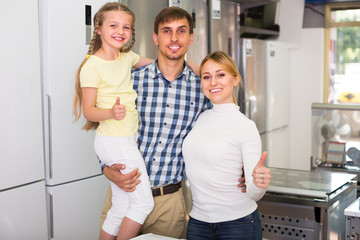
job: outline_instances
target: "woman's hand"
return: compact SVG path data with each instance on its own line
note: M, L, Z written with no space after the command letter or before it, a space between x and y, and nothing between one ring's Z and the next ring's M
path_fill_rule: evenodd
M263 152L259 161L254 169L253 174L252 173L254 184L258 187L264 189L268 188L269 184L270 184L271 174L269 169L263 166L264 162L265 161L267 156L267 152Z

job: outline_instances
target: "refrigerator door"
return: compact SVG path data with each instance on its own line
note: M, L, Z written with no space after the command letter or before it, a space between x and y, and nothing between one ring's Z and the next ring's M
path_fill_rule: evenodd
M154 20L157 14L164 8L169 6L169 0L145 0L147 1L139 0L123 0L119 2L121 2L129 7L134 13L136 17L135 25L136 39L133 51L142 56L150 58L157 58L158 54L158 49L155 45L153 41L153 34L154 30L153 26Z
M2 115L0 127L1 136L0 141L1 158L0 177L0 195L2 189L9 188L44 179L44 165L43 146L42 123L40 63L39 42L38 11L38 0L22 0L20 1L9 1L1 4L0 11L1 43L3 47L0 60L2 80L3 85L1 89L0 98L2 105ZM24 26L24 21L26 21L26 27L22 27L21 33L19 36L19 26Z
M196 64L200 65L202 60L208 53L208 6L206 0L199 0L195 1L191 0L182 0L180 6L182 8L186 10L192 17L194 22L193 41L192 45L189 46L187 54L186 59L196 63Z
M100 225L100 218L104 201L109 185L109 181L103 176L98 176L75 182L53 187L47 187L49 206L49 215L50 223L49 230L51 239L58 240L79 239L94 240L99 239Z
M290 59L289 56L289 47L286 43L276 42L267 42L266 49L266 79L267 99L266 103L267 111L267 123L266 127L267 131L280 128L288 125L289 119L289 74L289 70L287 67Z
M267 165L270 167L287 168L289 164L289 132L288 128L289 114L289 98L288 94L289 82L289 69L283 66L288 66L289 58L289 47L286 43L278 42L267 42L266 49L266 93L267 97L266 104L266 109L267 113L266 120L266 149L268 152Z
M238 100L242 112L249 118L255 122L260 134L263 134L266 130L266 64L266 41L255 39L241 39L241 64L239 70L243 80L243 88L240 87L238 91Z
M77 69L85 57L89 46L87 45L92 35L92 27L86 24L92 23L93 16L102 5L108 1L90 0L79 0L75 1L69 0L59 1L39 0L41 23L42 61L43 80L45 153L46 175L47 185L52 185L75 180L98 174L100 174L100 167L93 149L94 131L87 132L81 129L84 123L83 119L74 124L73 122L72 109L75 79Z
M289 146L288 142L289 132L287 125L285 127L274 130L265 134L265 149L268 153L267 158L265 165L269 167L282 168L288 168L289 157Z
M8 240L29 239L45 240L48 239L46 209L46 203L45 184L43 180L35 183L11 189L0 192L0 239Z
M210 26L210 36L209 40L210 44L210 52L219 50L223 51L227 53L238 63L238 52L239 30L239 24L237 24L238 11L237 10L238 5L234 2L221 0L209 0L210 6L210 18L209 22Z

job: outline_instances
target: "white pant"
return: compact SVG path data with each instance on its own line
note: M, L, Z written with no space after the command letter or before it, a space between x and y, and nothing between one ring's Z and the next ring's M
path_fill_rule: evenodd
M147 216L153 210L154 203L149 180L144 161L135 141L135 136L129 136L113 137L97 135L96 134L94 143L95 151L101 162L109 166L117 163L126 164L126 169L120 171L124 174L128 173L137 168L142 173L140 177L141 183L136 186L136 190L132 192L126 192L121 189L115 184L111 182L112 196L112 206L109 211L102 227L104 231L114 236L117 236L122 221L125 216L130 219L139 223L143 224Z

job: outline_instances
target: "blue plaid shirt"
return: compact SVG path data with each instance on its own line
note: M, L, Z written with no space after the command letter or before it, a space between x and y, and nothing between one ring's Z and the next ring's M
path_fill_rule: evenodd
M135 91L138 93L137 103L137 109L139 113L139 128L138 147L143 156L149 177L151 185L155 187L178 182L184 179L184 163L182 153L182 145L183 141L193 126L196 119L201 112L210 107L210 102L204 95L201 89L200 80L191 70L186 64L183 71L176 79L171 82L166 79L161 73L157 66L157 59L153 63L138 69L132 70L132 78Z

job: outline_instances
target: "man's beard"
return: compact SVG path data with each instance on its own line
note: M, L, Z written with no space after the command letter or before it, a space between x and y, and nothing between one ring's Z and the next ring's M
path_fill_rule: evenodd
M184 55L181 54L176 56L172 56L168 54L165 54L165 57L169 60L178 60L182 59Z
M162 51L160 50L162 54L166 59L171 60L179 60L181 59L186 55L182 53L173 55L174 54L169 53L166 51Z

